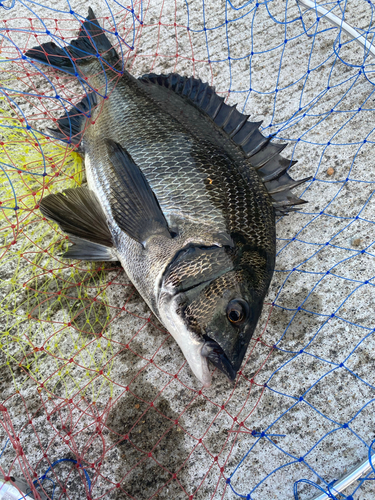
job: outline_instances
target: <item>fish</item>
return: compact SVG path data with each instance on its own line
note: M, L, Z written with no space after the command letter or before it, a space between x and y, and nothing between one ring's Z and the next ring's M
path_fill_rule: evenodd
M305 202L290 191L310 179L292 180L287 171L295 162L280 155L286 144L276 144L258 130L262 122L252 122L234 106L227 105L209 84L191 76L146 74L137 79L124 69L121 59L97 20L93 10L89 7L88 17L81 25L77 38L66 45L49 42L30 49L25 54L32 64L42 64L74 75L86 84L86 96L56 121L57 128L49 130L53 137L70 145L84 156L87 185L45 196L39 205L43 216L57 223L73 243L62 257L87 261L118 261L151 310L175 339L195 376L204 387L210 386L215 367L233 383L241 366L258 321L275 267L276 247L276 216L299 210L297 206Z

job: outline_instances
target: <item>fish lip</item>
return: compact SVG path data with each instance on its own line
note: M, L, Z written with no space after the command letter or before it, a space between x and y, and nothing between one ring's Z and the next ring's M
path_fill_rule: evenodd
M212 379L209 369L207 357L201 355L202 346L205 344L202 338L189 329L181 317L176 312L179 305L179 299L181 294L169 295L169 299L166 305L159 312L161 321L176 341L189 365L191 370L204 387L210 387Z
M206 358L216 367L225 374L231 383L234 383L237 375L237 370L235 369L225 353L218 343L212 339L208 335L204 335L204 343L201 350L201 355Z

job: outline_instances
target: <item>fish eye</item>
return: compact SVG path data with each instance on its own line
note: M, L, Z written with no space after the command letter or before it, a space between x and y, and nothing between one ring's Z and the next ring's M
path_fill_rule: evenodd
M235 299L230 301L227 307L226 312L228 320L233 324L238 325L242 324L246 320L248 316L249 310L249 306L247 302L241 299Z

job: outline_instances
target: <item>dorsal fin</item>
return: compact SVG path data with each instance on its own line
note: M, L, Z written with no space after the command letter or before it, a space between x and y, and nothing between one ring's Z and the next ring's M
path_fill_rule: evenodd
M249 115L245 115L239 112L236 107L225 104L223 97L217 95L214 88L198 79L191 77L184 77L177 74L157 75L152 73L141 76L140 80L146 84L155 84L165 88L179 95L210 118L218 127L224 131L243 152L249 160L250 164L255 168L266 187L272 199L277 214L284 215L289 211L296 211L290 207L306 202L296 197L289 190L310 179L310 177L296 182L285 171L297 162L288 160L280 155L286 144L273 144L270 137L265 137L259 130L261 123L248 121Z

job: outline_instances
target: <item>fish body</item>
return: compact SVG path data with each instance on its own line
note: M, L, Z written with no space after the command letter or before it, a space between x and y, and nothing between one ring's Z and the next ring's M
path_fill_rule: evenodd
M290 193L290 188L297 184L285 173L291 162L279 156L282 146L273 144L258 131L259 124L247 121L247 117L225 104L212 88L198 80L177 75L146 75L138 80L124 70L119 78L112 77L119 59L90 9L88 18L81 29L78 39L71 42L68 54L85 75L89 75L92 88L107 88L109 99L92 92L73 110L59 120L60 129L53 132L56 138L77 144L84 153L88 189L67 190L61 195L49 195L40 203L43 214L58 223L71 237L73 245L65 257L92 260L119 260L127 274L153 312L175 338L195 375L207 387L211 382L208 359L233 381L242 361L259 317L275 266L275 208L282 213L301 201ZM74 66L52 43L29 50L26 56L70 72ZM92 55L101 52L101 61Z

